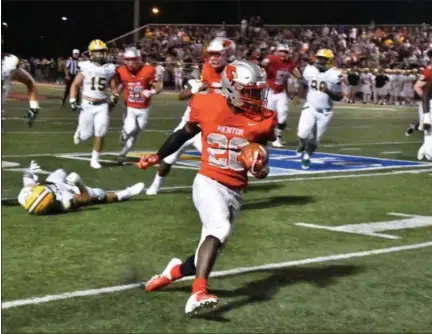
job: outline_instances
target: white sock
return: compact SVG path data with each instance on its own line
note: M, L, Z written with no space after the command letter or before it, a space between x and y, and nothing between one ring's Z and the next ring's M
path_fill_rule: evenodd
M151 186L152 187L154 187L158 189L160 188L165 178L166 177L162 177L158 175L158 174L157 172L154 180Z
M115 193L119 201L122 201L130 198L130 194L128 188L125 189L120 191L119 191Z
M100 156L100 152L94 151L93 149L92 154L91 160L94 161L98 161Z

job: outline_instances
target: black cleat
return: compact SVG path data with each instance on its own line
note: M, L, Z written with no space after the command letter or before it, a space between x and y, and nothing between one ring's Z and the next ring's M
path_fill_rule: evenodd
M419 122L415 121L417 122L412 122L407 129L405 133L406 136L410 136L413 132L418 130L419 124Z

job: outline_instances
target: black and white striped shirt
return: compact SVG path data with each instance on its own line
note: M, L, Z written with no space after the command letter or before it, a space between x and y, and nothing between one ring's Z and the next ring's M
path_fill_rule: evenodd
M73 58L74 57L69 57L66 64L66 68L69 70L69 74L73 76L75 76L78 72L78 60Z

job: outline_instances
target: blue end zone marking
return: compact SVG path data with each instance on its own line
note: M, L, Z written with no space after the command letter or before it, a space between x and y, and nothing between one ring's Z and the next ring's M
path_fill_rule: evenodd
M382 169L432 166L432 164L421 162L387 159L372 157L347 155L327 153L316 153L312 156L310 170L301 170L301 158L295 158L295 151L283 149L269 149L270 155L269 159L270 171L269 176L273 176L322 173L339 172L361 171L378 170ZM196 151L186 151L185 155L200 156L200 153ZM195 164L199 167L200 161L187 161L188 165ZM183 159L182 164L186 163Z

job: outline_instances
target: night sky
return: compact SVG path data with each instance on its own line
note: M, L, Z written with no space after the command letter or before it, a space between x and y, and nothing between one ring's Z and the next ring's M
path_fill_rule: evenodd
M260 15L266 24L368 24L372 19L377 24L420 24L424 22L432 23L432 1L411 0L401 1L339 1L335 2L315 0L291 1L181 1L141 0L141 25L149 23L187 23L216 24L224 21L228 24L237 24L243 16ZM50 56L69 55L73 48L85 49L91 39L98 38L106 41L133 30L133 0L115 1L38 1L2 0L2 22L8 23L8 28L1 27L4 41L2 51L16 54L23 57L34 56ZM151 9L154 5L160 9L159 17L151 16ZM61 21L63 16L67 17L68 21Z

